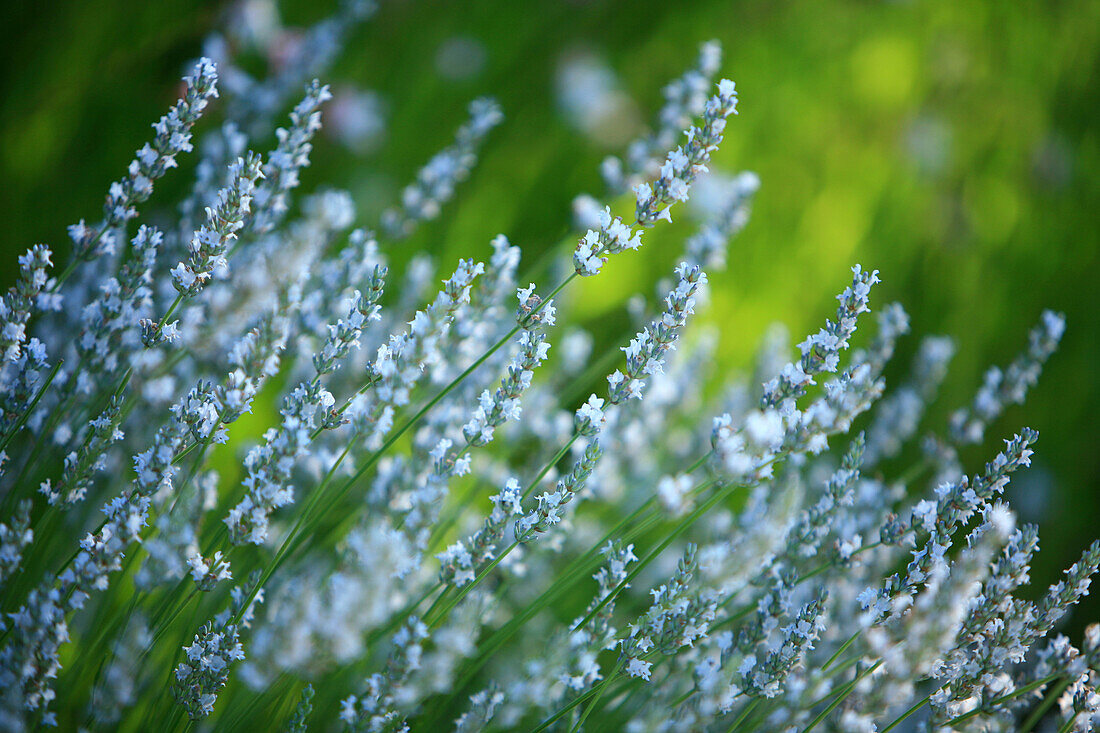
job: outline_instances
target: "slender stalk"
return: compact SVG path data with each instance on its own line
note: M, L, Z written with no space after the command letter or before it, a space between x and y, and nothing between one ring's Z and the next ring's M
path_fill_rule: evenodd
M601 684L598 686L596 694L592 697L574 726L571 728L570 733L578 733L606 690L608 681L618 676L623 664L621 657L612 670Z
M59 359L55 364L51 371L26 408L12 427L8 430L0 441L0 453L2 453L14 437L24 425L37 405L44 395L47 389L54 380L60 368L64 362Z
M882 729L882 733L886 733L896 727L901 723L928 703L931 698L932 693L930 693L923 698L922 698L891 723Z
M1074 729L1076 721L1077 715L1075 714L1069 717L1060 727L1058 730L1058 733L1068 733Z
M803 729L803 733L807 733L819 724L826 718L850 695L861 680L876 670L882 663L881 659L879 661L855 677L853 680L842 687L837 694L836 698Z
M1055 703L1069 685L1071 681L1068 679L1064 679L1055 686L1035 708L1028 716L1022 724L1019 729L1021 733L1027 733L1036 727L1046 713Z
M550 727L554 723L570 711L590 699L600 695L605 687L613 681L614 677L609 675L596 686L577 697L549 717L542 721L536 728L532 729L531 733L538 733Z
M757 697L747 703L738 715L733 721L727 731L727 733L732 733L738 729L751 713L761 702L761 698Z
M852 634L822 666L821 669L823 672L828 670L840 657L862 634L862 630L858 630Z

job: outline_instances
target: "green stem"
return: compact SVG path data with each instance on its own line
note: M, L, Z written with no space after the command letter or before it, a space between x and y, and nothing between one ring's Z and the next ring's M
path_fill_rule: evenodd
M45 394L46 390L54 380L60 368L64 362L59 359L54 366L46 379L38 390L26 409L16 422L9 430L0 441L0 453L2 453L29 418L34 409Z
M460 603L468 593L478 586L491 571L512 551L518 546L519 542L515 540L500 553L468 584L462 588L454 598L444 606L437 616L430 621L425 621L430 629L437 628L447 617L452 609Z
M605 691L610 680L617 677L623 664L623 659L620 658L613 669L604 680L597 687L597 692L591 699L576 723L572 728L570 733L578 733L581 729L585 721L593 711L595 707Z
M917 702L896 719L883 729L881 733L886 733L894 728L921 708L928 703L931 697L932 693L930 693Z
M561 459L572 446L580 437L579 433L574 433L571 437L544 466L537 476L528 484L522 496L522 500L527 500L537 487L542 480L549 472Z
M852 693L859 682L879 667L883 662L880 660L866 670L856 676L853 680L842 687L833 702L820 713L803 729L803 733L807 733L819 724L841 704Z
M739 728L742 723L746 720L751 713L761 702L761 698L757 697L751 700L741 711L731 724L726 733L732 733Z
M851 637L840 646L837 650L824 664L821 669L823 671L827 671L846 650L860 637L862 630L857 630Z
M599 695L603 689L614 679L609 675L595 687L575 698L569 703L546 719L530 732L533 733L540 733L550 727L555 722L576 707L588 700Z
M1027 717L1019 729L1021 733L1027 733L1036 727L1046 713L1054 704L1071 682L1069 679L1064 679L1052 689L1036 708Z

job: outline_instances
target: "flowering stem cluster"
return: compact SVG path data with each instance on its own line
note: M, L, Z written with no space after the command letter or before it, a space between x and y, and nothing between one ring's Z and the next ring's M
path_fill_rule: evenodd
M70 267L51 281L52 252L41 244L20 257L14 285L0 300L0 726L178 730L187 720L218 729L345 727L365 731L518 729L683 730L891 730L909 719L918 728L1088 728L1100 709L1100 629L1090 628L1079 647L1051 632L1100 570L1099 541L1042 594L1027 592L1040 535L1003 503L1009 477L1030 464L1037 432L1023 427L981 472L965 474L962 447L978 442L1008 404L1024 401L1063 333L1062 316L1044 312L1023 356L987 376L975 399L943 425L922 425L957 345L942 335L921 342L908 380L875 407L911 322L900 304L880 308L872 337L859 334L879 272L855 266L826 325L791 349L784 335L768 337L752 378L716 371L717 333L688 322L707 299L709 269L725 267L728 242L746 223L759 179L707 170L738 102L732 81L718 81L720 49L706 43L694 68L668 86L655 128L602 165L609 192L635 191L633 222L591 199L579 200L576 247L559 255L566 276L544 295L519 278L520 249L499 234L486 258L463 259L438 289L431 258L392 250L421 222L437 217L471 171L502 110L488 99L474 100L468 120L392 202L369 201L381 239L358 223L358 194L328 189L293 203L318 137L329 87L314 80L279 130L268 126L305 81L324 71L368 3L346 0L336 15L300 33L284 28L268 4L245 4L206 46L221 62L226 117L192 146L191 129L216 92L213 62L199 61L182 97L109 195L103 224L73 226ZM651 309L640 291L625 310L633 325L611 343L600 344L566 290L575 278L597 275L609 256L641 246L643 230L664 221L706 173L719 190ZM196 176L158 229L136 219L156 180L194 147ZM281 66L272 80L253 79L231 55L245 45ZM894 476L891 463L923 429L924 461ZM248 151L273 134L276 147L265 160ZM937 474L925 499L916 482L932 464ZM852 425L869 412L866 439ZM589 390L606 373L607 392Z

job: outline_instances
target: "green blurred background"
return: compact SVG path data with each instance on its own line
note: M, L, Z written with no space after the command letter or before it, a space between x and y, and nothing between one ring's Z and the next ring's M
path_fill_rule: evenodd
M558 108L555 82L564 65L579 58L614 70L624 103L616 128L631 133L658 109L662 85L694 63L699 42L717 37L726 49L722 72L736 80L742 102L716 163L725 170L754 169L762 180L751 223L734 245L728 271L713 277L713 303L703 318L722 325L722 368L742 371L767 324L781 320L797 335L817 328L854 261L883 271L877 304L899 299L911 314L915 334L950 333L960 346L947 382L924 428L941 428L949 409L970 399L986 366L1011 361L1045 306L1066 312L1068 333L1025 408L1011 408L991 430L986 448L965 453L968 470L978 470L998 439L1026 423L1042 433L1034 468L1014 483L1010 495L1025 520L1041 522L1043 548L1033 577L1045 586L1099 531L1100 429L1098 276L1100 189L1100 3L1090 0L1036 3L974 2L684 2L384 0L378 14L355 32L328 82L377 91L386 109L386 129L376 148L355 153L331 139L321 139L304 186L326 182L354 192L366 225L465 118L465 102L481 93L498 96L508 119L489 139L483 161L442 218L425 227L393 256L400 263L411 251L431 249L446 268L459 256L485 256L491 236L504 231L533 260L566 237L574 194L602 193L597 164L617 143L583 134ZM51 1L3 4L5 43L0 49L0 286L11 284L16 253L39 241L67 254L65 224L97 217L106 188L149 134L149 126L174 99L185 63L200 53L203 36L220 22L225 5L178 0L107 2ZM610 344L627 328L623 302L668 272L688 225L680 222L653 235L641 252L620 257L579 293L580 314ZM332 10L332 4L288 0L280 4L287 25L309 24ZM173 173L159 187L150 210L180 194L187 176ZM449 59L456 41L475 50L458 77ZM911 337L901 350L893 378L903 375L917 339ZM1096 596L1078 614L1076 623L1100 617Z

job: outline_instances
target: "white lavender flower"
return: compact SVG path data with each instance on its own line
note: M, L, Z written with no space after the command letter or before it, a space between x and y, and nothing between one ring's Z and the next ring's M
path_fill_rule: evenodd
M223 553L219 550L208 560L197 552L188 558L187 564L191 569L191 575L200 591L211 591L219 581L232 579L229 562L223 558Z
M583 457L576 461L570 473L558 481L553 491L547 491L537 497L537 508L515 521L514 534L517 542L528 542L534 540L538 535L546 532L561 521L564 509L583 487L602 454L598 439L593 439L585 449Z
M423 651L422 643L428 636L428 629L417 617L411 617L394 636L394 648L390 655L385 674L374 674L366 680L364 692L360 695L351 695L343 700L340 717L352 731L374 731L378 730L407 731L403 716L395 709L397 702L395 697L396 689L408 676L420 668Z
M758 653L747 655L738 668L739 684L742 694L754 697L774 698L780 694L787 678L796 667L801 664L804 657L813 648L825 626L823 617L827 591L821 588L810 601L792 612L784 610L789 619L789 625L778 627L777 642L772 645L754 647ZM781 622L774 616L762 616L761 621L765 626L777 625Z
M504 695L494 686L470 696L470 709L462 714L455 722L455 733L473 733L484 730L492 720L498 708L504 700Z
M84 431L85 435L79 447L65 456L63 473L56 483L48 479L40 485L39 490L51 505L71 505L84 499L95 475L106 467L106 460L111 444L119 441L125 436L120 428L122 400L113 394L101 415L88 422Z
M629 634L620 639L620 663L624 664L628 675L650 681L652 662L644 659L653 652L670 656L683 647L690 647L706 635L715 615L716 599L713 594L695 587L693 580L698 570L695 544L689 544L668 582L651 590L652 603L649 609L630 626Z
M685 257L688 262L712 269L725 269L728 243L747 225L750 214L751 202L760 185L759 179L753 172L743 172L721 187L720 200L716 210L684 244Z
M625 373L617 370L608 376L609 391L608 402L612 405L618 405L631 398L641 399L645 384L642 376L662 374L666 351L674 348L675 342L689 315L694 313L696 292L699 286L706 283L706 274L699 267L681 263L677 268L678 283L665 299L666 308L660 319L656 320L631 340L629 345L621 348L627 358Z
M723 78L718 84L718 92L707 100L703 110L701 127L690 126L686 132L687 144L671 151L660 169L660 174L652 186L644 182L634 187L636 201L636 221L643 227L651 226L659 219L671 220L671 206L675 201L686 201L691 184L700 173L705 172L711 155L721 142L728 115L737 113L736 105L738 100L734 82Z
M525 330L520 333L518 341L519 350L508 367L499 387L495 392L483 391L473 416L462 428L467 443L472 446L483 446L493 439L494 431L506 421L519 419L522 410L520 396L531 384L535 369L547 358L550 346L541 330ZM548 326L554 324L554 309L552 303L545 303L536 315L529 316L527 322ZM532 284L529 289L520 289L518 294L522 308L534 309L528 302L536 297L532 295L534 288Z
M427 366L432 363L446 360L439 350L441 341L448 331L459 308L469 302L471 286L476 278L484 272L484 264L470 260L462 260L453 275L444 283L444 287L426 309L417 312L409 323L409 328L400 334L391 335L386 343L378 347L376 356L369 366L370 374L378 380L371 391L354 402L348 412L356 431L364 435L367 447L377 450L392 427L395 408L408 404L412 389L419 383Z
M858 315L868 311L868 297L871 287L879 282L878 271L866 272L857 264L852 270L854 276L852 284L836 297L840 302L835 321L827 321L825 327L798 345L802 355L800 361L786 366L781 374L765 385L762 405L774 407L783 406L787 401L804 394L806 387L815 383L814 377L823 372L837 372L840 352L848 347L848 341L855 332Z
M306 86L306 95L290 113L290 127L276 129L277 145L262 168L262 182L256 185L254 193L255 213L248 225L251 232L262 234L271 230L280 222L287 212L289 192L298 187L300 170L309 165L309 156L312 150L312 139L321 126L320 106L332 97L329 88L315 79Z
M612 215L609 207L597 215L599 227L588 230L576 246L573 257L574 270L578 276L597 275L609 255L641 247L641 232L633 227L652 227L659 218L671 221L671 205L677 201L687 201L690 185L700 173L707 170L706 165L721 140L727 117L736 111L736 95L732 81L724 80L718 84L718 94L708 99L703 112L703 124L701 128L689 127L686 132L688 143L686 148L680 147L670 153L653 185L641 183L634 187L637 202L635 224L626 225L620 217Z
M176 158L179 154L192 151L191 129L203 113L211 98L216 97L218 76L214 63L209 58L202 58L197 63L192 73L183 79L188 87L183 97L153 126L156 134L152 142L143 146L128 167L127 176L111 185L104 207L104 220L97 226L88 226L83 221L69 227L69 234L74 244L75 259L90 259L100 254L114 252L116 245L114 232L137 216L136 206L149 198L155 181L177 165Z
M407 186L402 193L400 206L391 208L384 212L381 222L387 233L394 237L408 236L420 221L434 219L439 213L443 204L452 198L455 184L465 179L477 161L477 151L486 135L504 119L497 101L487 98L479 98L470 103L468 111L471 118L459 128L455 135L455 143L437 154L419 171L415 182Z
M35 307L36 299L47 283L47 269L52 267L51 252L45 245L36 245L19 257L19 274L16 284L10 288L7 294L0 298L0 359L4 366L19 359L23 346L27 339L26 326ZM4 375L4 382L0 382L0 387L6 387L9 377L6 368L0 375Z
M999 453L972 484L966 476L954 484L944 484L936 488L937 501L922 500L906 515L889 517L880 534L881 542L888 544L899 544L921 530L929 532L928 540L915 552L905 572L890 576L881 590L868 588L859 600L872 619L880 618L899 596L911 594L925 584L934 568L941 564L951 544L953 531L1002 493L1012 472L1023 466L1029 466L1032 452L1029 446L1039 438L1035 431L1027 428L1006 442L1005 450Z
M127 364L119 358L123 353L139 351L139 339L138 323L152 317L152 272L163 242L163 235L158 229L142 225L132 240L129 257L125 260L118 276L109 278L101 288L101 295L86 305L81 315L82 328L76 344L82 370L77 376L77 389L85 394L91 391L93 378L101 375L111 377Z
M6 523L0 523L0 589L18 569L22 561L23 550L34 540L34 532L31 526L30 518L31 502L23 499L18 505L15 512Z
M499 493L490 497L492 509L480 529L465 541L459 541L437 556L441 564L440 576L443 582L461 587L473 582L476 573L494 554L503 540L509 520L522 514L521 502L522 490L517 479L509 478Z
M584 615L574 620L573 629L568 635L569 651L565 669L561 675L561 681L569 690L580 692L588 689L603 678L597 657L602 650L612 648L618 644L614 625L615 597L628 587L628 569L631 563L638 561L633 544L625 545L610 540L600 551L606 561L593 577L597 582L597 592L584 611ZM581 622L591 614L591 620L585 624ZM642 665L634 664L639 671Z
M27 423L33 403L43 394L51 378L47 375L50 369L47 359L47 348L37 337L31 337L14 362L6 362L0 365L0 446L7 446L21 426ZM55 374L60 365L54 365Z
M173 693L178 704L183 706L191 720L198 720L208 716L213 710L218 691L228 682L230 665L242 660L245 656L237 627L231 624L224 627L217 627L208 623L201 628L191 644L183 648L187 659L176 667Z
M250 153L231 164L228 185L219 191L217 205L207 209L207 221L193 236L189 245L189 260L181 262L171 270L176 288L182 295L193 296L202 290L216 273L224 272L228 266L226 255L230 246L244 225L245 217L251 212L251 203L257 180L262 177L260 157ZM143 340L148 344L164 338L159 333L159 324L143 322Z
M718 41L709 41L700 45L697 65L672 81L661 90L666 102L657 115L655 130L631 143L628 148L625 162L615 157L606 158L601 165L600 171L608 188L615 193L621 193L640 183L643 178L655 176L665 154L676 142L677 136L690 126L693 120L704 113L713 79L721 64L722 49Z
M997 367L992 367L986 372L983 383L969 408L962 408L951 415L950 428L952 439L961 444L973 444L982 442L986 426L998 417L1008 404L1023 404L1029 389L1036 384L1044 364L1056 349L1065 329L1065 319L1062 314L1047 310L1043 312L1039 324L1029 332L1029 345L1027 351L1021 354L1003 371Z
M836 297L840 301L835 322L827 319L826 326L800 344L801 358L782 367L779 374L764 384L759 409L747 411L741 425L736 425L731 414L723 414L713 420L711 434L712 455L709 465L725 480L750 484L772 476L774 461L788 453L819 453L827 447L827 437L834 432L842 431L881 394L882 384L868 362L860 364L826 383L823 395L800 411L798 402L821 373L838 371L840 358L856 328L858 316L868 310L868 295L871 287L878 282L877 271L868 273L858 265L852 268L854 282Z

